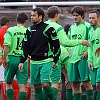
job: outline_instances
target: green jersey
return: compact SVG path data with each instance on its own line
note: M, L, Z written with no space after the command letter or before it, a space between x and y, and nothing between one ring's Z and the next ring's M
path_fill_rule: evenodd
M4 46L9 46L10 48L8 54L9 55L17 56L21 56L22 52L22 43L24 36L24 35L26 32L26 28L23 26L16 26L12 27L7 30L5 35Z
M58 39L59 37L60 44L66 47L67 45L69 47L77 45L82 44L82 40L79 40L75 41L77 40L70 41L66 35L66 34L63 27L60 25L50 20L49 20L44 23L46 23L53 27L56 31L57 33Z
M92 62L94 66L94 68L96 68L100 67L100 57L95 56L95 52L97 48L100 48L100 25L95 29L91 29L89 33L89 38L90 46L88 50L88 62Z
M63 63L66 57L67 58L69 59L67 48L66 48L61 45L60 46L61 50L60 59L61 63Z
M90 24L85 21L84 20L81 24L77 24L75 23L72 25L71 26L68 32L68 37L72 40L88 40L88 33L90 28ZM70 62L73 63L74 63L80 60L81 59L81 55L82 53L87 51L88 48L87 47L82 45L77 45L79 46L72 47L70 48L72 52Z

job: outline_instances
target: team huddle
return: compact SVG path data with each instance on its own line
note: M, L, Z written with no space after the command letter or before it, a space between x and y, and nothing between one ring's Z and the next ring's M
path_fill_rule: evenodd
M12 86L12 82L15 76L19 86L19 93L18 100L26 100L26 84L28 80L28 64L27 58L30 57L30 84L35 86L34 87L34 99L37 100L57 100L58 92L60 86L61 80L61 74L62 72L65 77L66 93L66 100L82 100L82 92L81 85L83 84L86 90L86 100L100 100L100 34L99 36L100 30L100 12L97 10L91 10L89 13L89 23L84 20L85 13L83 7L79 6L74 6L71 11L72 17L73 15L74 24L70 25L68 24L67 23L65 27L63 27L57 23L57 20L58 22L61 11L57 6L52 6L47 9L48 20L44 22L43 20L44 18L44 13L43 9L38 7L31 10L31 19L32 25L27 28L24 26L26 25L28 21L28 17L26 13L22 12L17 14L16 22L17 20L17 25L12 27L9 27L9 19L3 16L0 20L0 25L1 23L2 28L0 31L0 67L0 71L4 70L4 76L2 73L2 78L3 76L6 83L6 95L8 99L9 100L14 100L14 92ZM3 80L0 80L2 82Z

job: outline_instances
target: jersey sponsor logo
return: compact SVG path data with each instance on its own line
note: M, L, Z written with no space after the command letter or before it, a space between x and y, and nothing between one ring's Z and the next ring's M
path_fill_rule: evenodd
M100 42L100 40L99 39L95 39L91 41L91 43L92 45L97 44L99 44Z
M82 35L80 34L74 34L73 36L72 34L72 39L82 39Z

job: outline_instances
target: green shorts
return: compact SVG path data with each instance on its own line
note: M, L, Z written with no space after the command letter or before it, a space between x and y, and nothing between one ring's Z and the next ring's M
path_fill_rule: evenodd
M97 85L95 84L99 82L100 84L100 68L94 68L93 71L90 71L91 83L93 85Z
M60 83L61 81L61 64L59 60L54 68L52 68L51 81L51 83Z
M86 57L85 59L83 59L75 63L71 63L70 65L69 74L69 81L72 82L82 82L90 80L89 77L89 70L88 65Z
M51 78L50 77L52 69L52 62L45 62L47 63L37 64L32 64L31 62L30 73L30 79L31 85L39 84L44 83L50 83Z
M5 80L7 83L11 83L12 82L15 75L16 75L17 80L19 84L26 84L28 79L28 71L27 67L28 69L26 61L24 64L24 67L21 73L18 69L18 67L20 60L20 58L15 56L9 56L6 58L10 59L8 60L8 64L7 68L5 68L4 76L5 74Z

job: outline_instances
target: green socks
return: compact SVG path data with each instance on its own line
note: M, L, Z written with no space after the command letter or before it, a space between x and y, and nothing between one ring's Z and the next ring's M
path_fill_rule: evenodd
M80 93L76 93L75 95L74 93L74 97L73 100L82 100L82 94Z
M8 89L7 88L6 93L8 100L14 100L14 94L13 89Z
M100 100L100 91L97 91L97 93L96 100Z
M42 89L43 96L43 100L49 100L44 89Z
M35 88L35 92L34 96L35 100L43 100L42 89L43 88Z
M56 88L52 87L51 86L55 100L57 100L58 92L58 90ZM45 91L44 89L42 90L43 94L43 100L49 100L51 99L48 99L48 95Z
M66 99L69 100L73 100L72 89L66 89Z
M86 93L86 100L93 100L93 90L87 90Z
M49 99L50 100L56 100L54 94L53 95L53 90L51 86L47 86L49 87L44 88L45 92Z
M18 100L26 100L26 92L19 92L19 96Z

